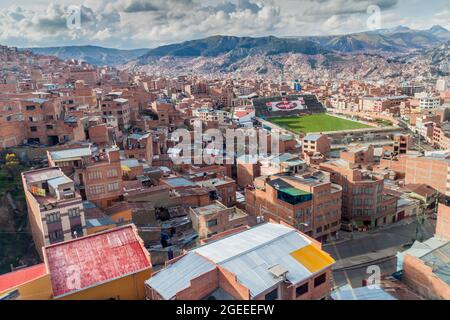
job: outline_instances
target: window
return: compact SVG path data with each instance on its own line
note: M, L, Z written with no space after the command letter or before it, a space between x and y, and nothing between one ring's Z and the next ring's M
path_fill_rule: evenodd
M61 221L60 213L58 212L54 212L56 213L47 214L46 216L46 220L47 224L59 222Z
M35 106L26 106L26 110L28 111L32 111L35 110Z
M319 227L316 229L316 233L321 233L322 231L322 227Z
M80 212L79 208L72 208L74 209L69 209L68 212L69 218L75 218L80 216Z
M115 191L119 190L119 186L118 182L113 182L115 183L111 183L107 185L107 188L108 192Z
M49 130L53 130L53 125L46 125L46 129Z
M99 185L95 186L91 186L89 189L91 194L101 194L105 193L105 189L103 185Z
M30 128L31 133L32 132L36 132L37 131L37 127L33 126L31 127Z
M308 283L306 283L296 288L296 293L297 297L298 297L308 292Z
M218 224L217 219L212 219L214 220L210 220L206 222L207 226L208 227L212 227L217 225Z
M88 174L88 178L91 180L98 180L102 178L102 172L100 171L92 171L94 172L89 172Z
M278 288L277 288L265 295L265 300L277 300L278 296Z
M49 232L49 236L50 242L54 242L63 240L64 238L63 231L61 230L57 230L55 231Z
M107 177L109 178L113 177L117 177L118 175L117 169L110 169L112 170L108 170L107 173Z
M325 283L326 279L326 273L323 274L319 276L314 279L314 287L317 287L324 283Z

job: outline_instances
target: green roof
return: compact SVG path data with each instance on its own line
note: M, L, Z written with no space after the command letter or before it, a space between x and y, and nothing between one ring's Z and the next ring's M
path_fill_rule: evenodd
M282 189L281 191L288 194L292 196L297 196L308 195L311 193L292 187L290 188Z

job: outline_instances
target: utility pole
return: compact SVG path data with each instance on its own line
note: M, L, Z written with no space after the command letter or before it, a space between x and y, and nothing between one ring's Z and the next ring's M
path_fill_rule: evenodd
M422 242L424 237L423 228L426 218L425 216L425 212L426 204L421 204L420 207L419 211L416 217L416 230L415 237L414 241L418 240L418 241ZM419 236L419 232L420 234L420 239Z

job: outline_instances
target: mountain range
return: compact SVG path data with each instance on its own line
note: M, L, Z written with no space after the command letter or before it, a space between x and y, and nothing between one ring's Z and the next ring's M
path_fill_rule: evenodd
M57 57L64 60L74 59L84 61L97 66L107 65L116 66L121 65L138 58L148 52L150 49L142 49L126 50L107 48L96 46L87 45L85 46L72 46L50 47L44 47L26 48L36 54L56 56Z
M450 43L450 31L440 26L434 26L427 30L414 30L404 26L399 26L394 28L355 33L346 35L289 37L283 38L273 36L259 37L212 36L202 39L186 41L181 43L166 45L151 49L122 50L106 48L95 46L77 46L42 48L28 48L36 54L53 55L63 59L73 59L82 60L95 65L109 65L121 68L132 68L155 73L166 73L171 74L196 72L205 73L227 73L236 72L261 75L269 74L273 71L282 72L286 67L305 64L313 70L321 67L328 69L337 64L351 64L351 55L372 55L370 59L374 62L380 56L390 59L394 56L411 54L417 52L425 56L428 51L436 47ZM433 62L437 59L428 59ZM445 55L445 51L439 55Z

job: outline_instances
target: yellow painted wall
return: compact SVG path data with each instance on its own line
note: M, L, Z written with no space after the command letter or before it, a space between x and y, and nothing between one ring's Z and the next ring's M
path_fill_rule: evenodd
M121 211L111 215L110 216L113 221L117 223L120 218L123 218L123 222L127 222L132 220L132 210L130 209L126 209L128 210Z
M109 225L94 227L86 228L87 234L88 235L90 235L96 233L101 232L106 230L115 228L117 226L114 224L110 225Z
M12 288L0 293L0 295L16 290L19 290L21 300L52 300L52 291L50 279L50 275L45 275L38 278L18 286L19 287Z
M57 300L106 300L110 299L125 300L145 300L145 289L144 282L151 277L151 269L147 269L136 274L125 277L109 282L72 294L60 298Z

